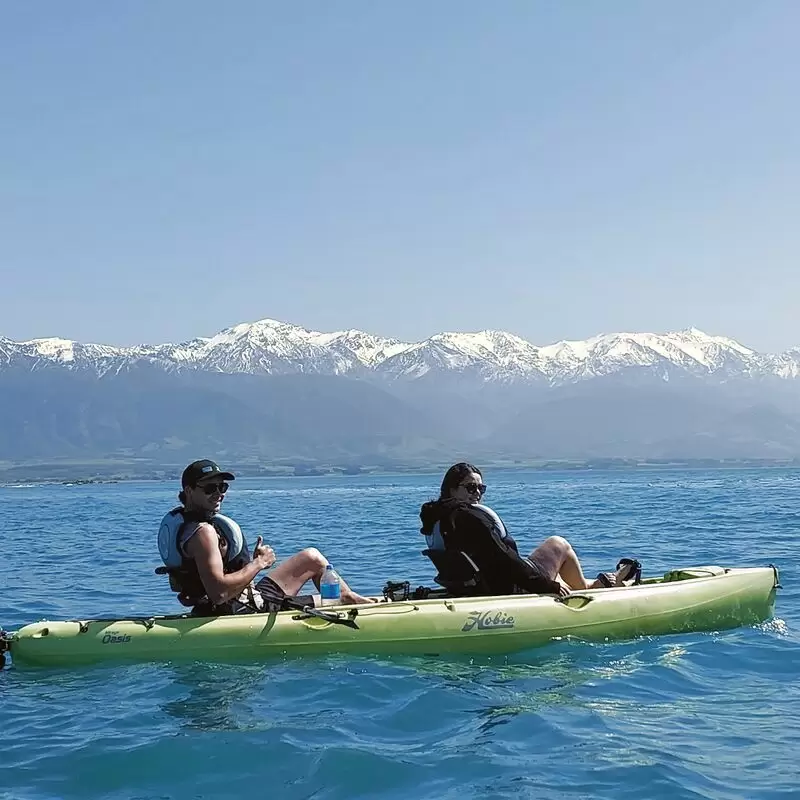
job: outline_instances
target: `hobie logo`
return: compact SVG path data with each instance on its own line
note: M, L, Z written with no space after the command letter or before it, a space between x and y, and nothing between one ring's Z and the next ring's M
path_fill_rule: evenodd
M487 611L481 612L473 611L469 616L461 630L467 632L474 629L481 630L487 630L501 628L513 628L515 624L515 618L502 611Z

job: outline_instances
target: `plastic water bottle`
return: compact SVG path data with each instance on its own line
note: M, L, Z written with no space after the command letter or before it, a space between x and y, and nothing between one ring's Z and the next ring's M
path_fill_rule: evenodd
M340 604L341 589L340 584L340 578L331 565L327 564L320 582L320 593L323 606Z

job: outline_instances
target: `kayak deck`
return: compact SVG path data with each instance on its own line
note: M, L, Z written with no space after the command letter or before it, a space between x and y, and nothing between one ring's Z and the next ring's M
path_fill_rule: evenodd
M50 666L107 662L162 662L182 660L225 661L339 653L368 654L505 654L540 646L557 638L570 637L590 641L598 641L730 628L763 622L773 614L778 575L774 566L726 569L714 566L672 570L662 577L645 579L639 586L577 591L563 599L550 595L521 595L463 598L436 598L353 606L324 607L323 614L333 614L344 625L299 611L218 617L166 616L110 620L43 621L27 625L4 639L15 663Z

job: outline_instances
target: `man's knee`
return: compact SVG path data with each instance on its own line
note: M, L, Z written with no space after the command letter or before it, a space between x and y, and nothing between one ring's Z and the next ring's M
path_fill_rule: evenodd
M327 562L324 556L318 549L312 547L310 548L306 548L298 553L298 554L309 567L315 567L324 568Z

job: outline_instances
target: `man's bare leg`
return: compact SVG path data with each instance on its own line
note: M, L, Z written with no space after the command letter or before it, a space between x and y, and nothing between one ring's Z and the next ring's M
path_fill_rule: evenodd
M287 595L297 595L307 581L311 580L319 591L320 580L328 561L322 553L315 548L307 548L281 562L268 573L269 577L280 586ZM341 600L342 604L350 604L371 603L376 601L360 595L352 590L340 575Z

